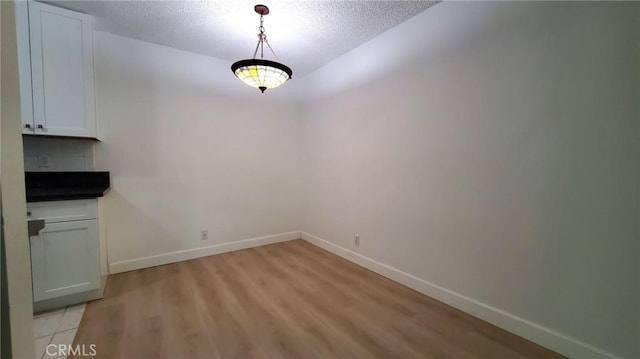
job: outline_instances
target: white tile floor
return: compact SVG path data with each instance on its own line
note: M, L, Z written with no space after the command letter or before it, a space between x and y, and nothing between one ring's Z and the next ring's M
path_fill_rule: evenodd
M35 354L36 359L54 359L64 358L64 356L51 356L47 354L46 349L49 344L64 344L69 345L73 342L76 332L85 309L85 303L72 306L66 308L37 314L34 317L34 340L36 353ZM55 351L51 348L50 352Z

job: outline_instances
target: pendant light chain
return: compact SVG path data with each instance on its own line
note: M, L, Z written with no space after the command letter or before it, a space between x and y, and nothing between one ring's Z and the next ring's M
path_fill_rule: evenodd
M279 59L270 45L267 39L267 37L265 33L265 29L263 25L264 19L264 15L260 14L260 22L258 38L258 43L254 52L253 57L255 60L258 50L260 50L260 58L264 58L264 43L266 43L269 49L272 53L276 59Z

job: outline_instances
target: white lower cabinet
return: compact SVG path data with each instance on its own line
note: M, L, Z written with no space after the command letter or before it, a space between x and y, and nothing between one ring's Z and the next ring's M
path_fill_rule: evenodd
M31 237L31 251L33 286L34 301L38 301L98 289L100 285L100 269L97 234L97 220L89 220L46 224L44 229L36 236Z
M92 219L60 221L61 218L81 218L89 216L95 212L96 200L91 200L77 201L41 202L31 204L28 208L34 219L45 219L45 227L36 235L30 237L33 287L34 302L52 299L96 290L101 287L100 261L97 220L94 214ZM64 208L67 212L71 209L76 209L79 213L71 213L66 216L59 216L60 208Z

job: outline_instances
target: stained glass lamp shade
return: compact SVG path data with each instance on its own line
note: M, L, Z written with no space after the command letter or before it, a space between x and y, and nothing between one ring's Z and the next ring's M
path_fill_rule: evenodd
M264 93L265 90L277 87L283 84L292 77L292 70L287 66L274 61L259 59L248 59L238 61L232 65L232 71L238 78L248 85L259 89Z
M269 12L268 6L262 5L256 5L254 9L256 13L260 14L260 24L258 38L258 42L252 59L241 60L234 63L231 67L232 72L241 80L248 85L260 89L263 94L265 90L277 87L283 84L292 77L292 71L289 67L278 62L264 59L264 44L266 43L269 49L276 56L268 42L263 25L264 18ZM261 59L255 59L259 49L260 50Z

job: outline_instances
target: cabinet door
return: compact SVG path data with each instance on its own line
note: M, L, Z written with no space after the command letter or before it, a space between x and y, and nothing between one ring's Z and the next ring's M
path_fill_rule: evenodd
M97 232L97 220L88 220L47 224L39 235L30 237L34 301L38 301L96 289L100 288L100 263Z
M86 15L36 2L29 1L29 16L34 125L36 134L85 137L96 137L93 61L93 31L92 18Z
M26 1L17 1L15 5L16 34L20 92L20 112L24 134L35 134L35 127L33 123L32 79L31 74L31 64L29 28L28 5Z

